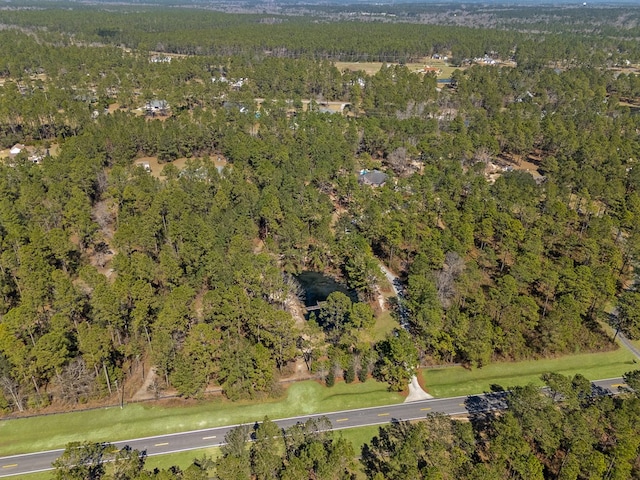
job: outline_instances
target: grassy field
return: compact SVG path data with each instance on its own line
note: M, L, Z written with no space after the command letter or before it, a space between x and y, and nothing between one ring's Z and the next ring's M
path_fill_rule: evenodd
M265 415L275 419L313 413L398 403L404 398L399 394L387 392L385 384L371 380L363 384L357 383L349 385L339 382L332 388L327 388L314 381L308 381L292 384L288 389L285 399L260 402L240 402L234 403L221 399L184 406L171 408L149 404L129 404L123 409L116 407L80 412L30 418L0 421L0 456L27 452L62 448L71 441L113 441L239 423L251 422L262 419Z
M453 71L460 67L453 67L442 60L429 59L425 59L424 62L414 63L409 63L405 64L408 69L412 71L417 71L423 69L426 65L440 69L441 73L437 78L450 78ZM379 71L383 64L383 62L335 62L335 66L341 71L347 70L354 71L363 71L369 75L373 75Z
M615 351L609 352L568 356L552 359L506 363L491 364L480 369L467 369L460 367L425 369L421 371L428 392L437 397L459 396L489 391L492 385L499 385L507 387L531 384L542 385L540 377L543 373L552 371L566 375L572 375L579 373L591 380L603 379L617 377L628 371L640 368L632 354L622 347Z

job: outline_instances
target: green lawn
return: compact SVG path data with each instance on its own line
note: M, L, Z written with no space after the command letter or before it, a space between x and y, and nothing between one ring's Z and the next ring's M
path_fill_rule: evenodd
M387 392L386 385L370 380L363 384L357 383L349 385L339 382L332 388L327 388L314 381L295 383L290 386L284 399L271 401L234 403L221 399L201 403L186 407L162 407L149 404L130 404L121 409L117 407L73 413L0 421L0 456L26 452L62 448L71 441L115 441L188 430L255 421L262 419L266 415L274 419L314 413L381 405L402 402L402 395Z
M6 477L7 479L16 480L51 480L53 477L52 471L45 472L40 472L32 474L18 475Z
M220 449L217 447L209 448L156 456L148 457L145 462L145 470L153 470L154 468L163 469L167 469L172 466L177 466L184 470L191 465L195 459L201 458L205 456L215 459L220 455Z
M542 385L540 377L543 373L552 371L566 375L572 375L579 373L591 380L603 379L617 377L628 371L640 368L640 364L635 364L633 355L622 347L612 352L585 354L542 360L491 364L480 369L467 369L460 367L425 369L421 371L426 389L433 395L437 397L445 397L466 395L488 391L493 384L509 387L532 383L538 385Z
M365 426L367 427L362 427L340 430L335 434L343 437L353 444L356 455L360 455L361 449L365 443L369 443L374 436L378 434L380 426Z
M399 323L392 315L391 311L384 311L376 318L376 322L372 334L373 340L376 342L384 339L388 333L399 327Z

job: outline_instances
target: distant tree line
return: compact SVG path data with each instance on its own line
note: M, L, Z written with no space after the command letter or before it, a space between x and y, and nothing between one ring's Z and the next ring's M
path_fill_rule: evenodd
M332 19L320 21L307 10L304 15L242 14L223 13L193 8L172 8L157 6L112 6L108 9L75 3L68 10L42 3L35 8L23 9L6 9L0 12L0 20L6 24L29 30L42 39L73 44L80 42L124 46L138 50L197 55L246 56L264 55L293 58L309 57L348 61L374 61L397 62L415 61L432 54L449 54L455 62L488 54L508 58L515 53L518 63L534 65L550 61L561 61L576 65L591 63L598 65L619 63L625 59L635 61L640 57L637 42L632 40L638 31L632 20L638 12L630 7L598 11L604 14L590 15L579 9L558 9L555 15L534 9L495 11L478 16L476 11L459 12L461 19L479 17L478 22L429 20L428 16L404 15L401 21L376 22ZM491 24L478 29L489 17L493 18ZM448 14L452 16L459 13L452 9Z

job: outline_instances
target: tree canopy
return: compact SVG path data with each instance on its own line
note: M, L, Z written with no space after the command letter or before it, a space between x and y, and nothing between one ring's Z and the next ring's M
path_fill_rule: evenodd
M619 296L620 328L636 336L635 291L627 291L640 243L638 78L625 64L638 60L637 43L623 40L633 29L615 31L615 8L598 20L612 35L588 35L583 30L563 31L555 21L527 17L527 26L550 26L543 36L516 28L495 29L393 22L314 22L306 18L245 15L175 8L74 6L73 11L41 5L37 8L0 10L0 21L12 27L0 31L0 144L5 150L0 170L0 404L10 411L63 403L74 405L131 392L133 373L152 364L158 375L156 389L172 389L182 396L198 397L215 384L232 400L279 395L279 381L294 361L303 359L316 378L366 381L370 373L399 390L415 365L457 362L472 365L616 348L602 326L606 307ZM305 270L319 271L339 279L356 294L352 300L334 293L313 320L295 316L298 290L294 276ZM397 333L386 336L374 328L383 305L381 262L399 274L403 292L395 311ZM449 83L407 65L409 59L456 58ZM385 59L375 72L337 68L336 59ZM358 172L384 171L385 185L367 186ZM575 11L576 22L597 20ZM143 167L149 160L163 168L161 172Z

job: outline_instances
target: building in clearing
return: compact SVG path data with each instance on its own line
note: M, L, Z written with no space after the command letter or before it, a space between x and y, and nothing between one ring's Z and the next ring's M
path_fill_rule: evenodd
M151 100L145 104L144 108L147 115L151 116L155 116L156 114L166 116L169 109L168 101L164 100Z
M172 59L170 56L159 54L161 55L155 55L153 56L149 59L150 63L170 63Z
M17 143L10 149L10 154L11 156L15 156L22 152L26 147L25 146L25 145Z
M376 170L371 171L363 170L360 174L358 178L359 183L363 185L368 185L374 187L380 187L384 186L387 180L388 175L382 171Z

